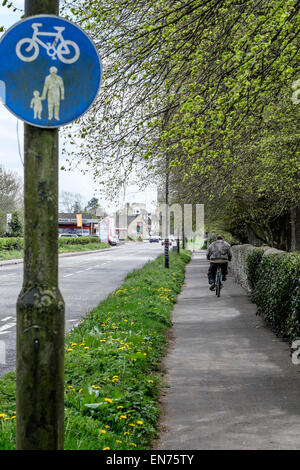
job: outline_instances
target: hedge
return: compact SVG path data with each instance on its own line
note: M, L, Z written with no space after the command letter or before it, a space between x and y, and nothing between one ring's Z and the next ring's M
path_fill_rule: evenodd
M84 237L63 237L59 238L59 246L72 245L86 245L90 243L102 243L98 237ZM24 239L22 238L6 237L8 238L0 238L0 250L8 251L13 250L20 250L24 248Z
M97 237L79 236L81 237L63 237L59 238L59 246L70 245L86 245L90 243L102 243L101 240Z
M258 314L262 316L271 327L276 334L288 339L291 342L300 337L300 255L295 253L274 254L263 256L263 252L259 250L255 250L247 256L247 263L248 277L252 291L252 299L258 308Z
M23 238L9 237L5 237L7 238L0 238L0 250L8 251L13 250L20 250L24 248L24 242Z

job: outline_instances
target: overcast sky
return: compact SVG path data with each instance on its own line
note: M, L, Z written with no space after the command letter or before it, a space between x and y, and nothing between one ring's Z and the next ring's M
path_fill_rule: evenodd
M19 120L6 109L0 100L0 164L6 168L14 171L23 177L23 122ZM111 204L103 199L100 192L90 176L84 175L79 171L66 172L60 170L59 175L59 189L82 194L83 198L87 201L94 196L98 198L107 209ZM2 6L2 0L0 4L0 25L7 29L19 20L23 12L24 4L24 0L14 0L13 4L22 11L13 12L12 10ZM156 192L151 188L146 189L143 193L133 186L128 186L127 197L127 202L145 202L149 210L151 210L152 203L156 198ZM64 158L60 155L59 167L64 164ZM1 79L1 70L0 72L0 81ZM110 206L113 210L116 208Z

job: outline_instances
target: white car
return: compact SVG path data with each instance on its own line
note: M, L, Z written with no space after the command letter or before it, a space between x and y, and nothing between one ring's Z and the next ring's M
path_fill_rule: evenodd
M63 234L59 234L59 238L64 237L73 237L78 238L78 235L76 234L67 233Z

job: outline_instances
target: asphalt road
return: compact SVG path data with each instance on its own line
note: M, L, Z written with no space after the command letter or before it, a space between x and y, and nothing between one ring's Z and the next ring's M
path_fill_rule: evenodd
M64 257L60 256L59 263L59 286L66 304L66 331L70 330L73 326L79 323L81 318L121 284L128 273L143 266L149 260L155 259L158 255L163 253L163 247L155 243L131 243L116 247L112 247L106 251L97 252L86 254L80 254ZM23 270L23 263L19 264L0 266L0 376L15 368L16 317L16 301L22 286Z

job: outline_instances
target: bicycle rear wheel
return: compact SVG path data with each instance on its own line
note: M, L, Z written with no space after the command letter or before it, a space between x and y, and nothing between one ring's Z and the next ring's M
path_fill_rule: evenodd
M221 287L221 274L219 270L219 268L216 274L216 293L217 297L220 297Z

